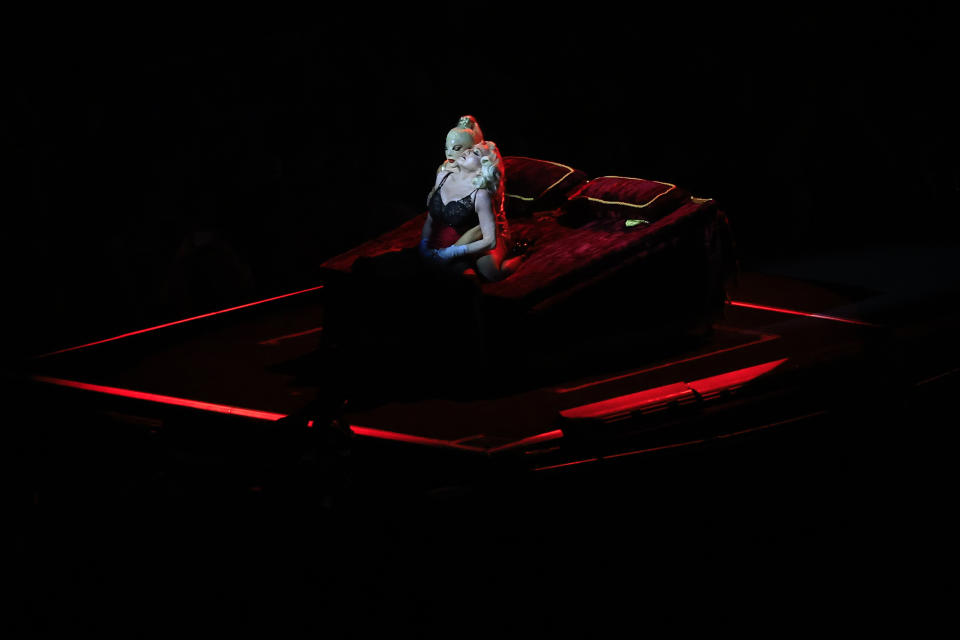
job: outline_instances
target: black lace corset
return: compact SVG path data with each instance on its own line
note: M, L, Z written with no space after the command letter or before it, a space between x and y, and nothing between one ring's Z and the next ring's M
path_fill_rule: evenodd
M453 200L444 204L440 194L440 189L449 174L443 179L434 192L429 202L428 208L429 214L435 221L452 227L462 234L467 230L479 224L479 219L475 209L473 197L477 190L457 200Z

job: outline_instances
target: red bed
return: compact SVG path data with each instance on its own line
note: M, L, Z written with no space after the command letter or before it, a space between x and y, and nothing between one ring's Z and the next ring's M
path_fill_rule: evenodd
M724 284L734 269L733 244L726 218L714 200L694 197L673 184L636 178L607 176L590 179L582 172L562 164L529 158L507 157L507 213L512 237L530 244L517 271L503 281L477 284L484 308L491 313L509 312L511 324L557 314L576 322L611 326L675 323L694 325L723 309ZM421 213L393 230L323 262L323 269L344 274L363 274L388 283L391 292L417 276L416 247L426 214Z

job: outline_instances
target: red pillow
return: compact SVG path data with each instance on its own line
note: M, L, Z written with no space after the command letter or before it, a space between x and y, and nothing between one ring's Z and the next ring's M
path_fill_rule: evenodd
M536 159L516 156L505 156L504 160L506 173L505 192L505 208L508 217L519 217L533 212L559 207L565 200L567 195L586 180L587 176L584 172L559 163Z
M599 218L640 220L642 224L652 222L675 210L679 206L691 198L688 193L672 184L636 178L615 176L602 176L587 182L569 196L565 208L568 212L582 214L588 217Z

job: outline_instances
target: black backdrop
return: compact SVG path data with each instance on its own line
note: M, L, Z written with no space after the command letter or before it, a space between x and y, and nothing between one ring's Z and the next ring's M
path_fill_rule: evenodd
M23 353L109 335L314 284L316 263L419 212L441 154L445 131L464 113L472 113L504 153L557 160L596 175L629 175L677 183L697 195L717 198L732 219L744 263L780 253L798 253L892 241L934 243L952 239L958 231L957 103L950 95L957 53L945 14L926 8L838 13L830 5L761 12L632 9L628 14L591 4L538 17L521 16L506 6L477 7L468 19L455 18L449 5L435 7L430 18L404 12L307 17L93 14L12 18L5 27L3 149L6 300L13 303L5 321L17 336L6 348Z

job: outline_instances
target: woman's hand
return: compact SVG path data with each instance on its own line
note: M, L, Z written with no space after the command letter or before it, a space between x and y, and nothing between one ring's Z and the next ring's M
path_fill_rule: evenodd
M423 260L428 263L438 264L442 262L438 255L438 251L427 246L427 239L422 239L418 245L418 252Z
M465 245L453 245L439 249L432 249L427 246L426 240L421 240L418 246L419 253L425 261L436 264L442 264L463 256L467 250Z

